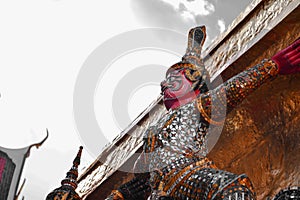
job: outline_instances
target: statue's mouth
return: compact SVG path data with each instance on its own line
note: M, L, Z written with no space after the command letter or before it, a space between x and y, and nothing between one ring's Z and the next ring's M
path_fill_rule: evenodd
M161 95L163 95L165 91L168 87L167 85L163 85L162 87L161 85Z
M161 95L164 95L166 90L169 89L173 89L173 85L171 84L164 84L162 85L161 86Z

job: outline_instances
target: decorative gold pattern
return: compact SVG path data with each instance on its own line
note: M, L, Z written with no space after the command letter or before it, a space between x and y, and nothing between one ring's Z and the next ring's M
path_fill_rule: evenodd
M202 99L203 98L199 97L196 102L197 103L197 107L199 110L201 114L208 123L215 125L220 125L224 122L222 121L223 122L218 122L211 119L210 115L211 113L209 109L204 110L204 108L202 106ZM209 111L209 115L208 113Z

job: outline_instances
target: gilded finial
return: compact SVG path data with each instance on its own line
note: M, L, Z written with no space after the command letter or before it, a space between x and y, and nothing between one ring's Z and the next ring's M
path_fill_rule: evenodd
M68 200L81 200L81 199L77 193L76 194L75 190L77 187L78 167L80 163L81 156L83 147L81 145L79 149L79 150L73 162L73 166L71 168L67 173L66 178L61 181L61 187L58 188L53 191L47 195L46 200L62 200L66 195L68 198Z
M71 169L67 172L66 178L61 181L61 185L68 185L74 188L75 190L77 187L77 183L78 171L78 167L80 163L81 156L83 147L81 145L80 147L76 157L75 158L73 162L73 165Z

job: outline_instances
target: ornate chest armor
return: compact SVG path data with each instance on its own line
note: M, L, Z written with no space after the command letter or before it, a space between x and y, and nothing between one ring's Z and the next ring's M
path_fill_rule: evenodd
M205 157L207 153L206 139L208 126L209 124L203 120L196 106L196 102L195 101L170 111L163 117L159 121L155 126L150 127L145 136L145 152L148 153L149 162L149 171L159 170L179 160L182 162L187 162L191 159L199 159Z

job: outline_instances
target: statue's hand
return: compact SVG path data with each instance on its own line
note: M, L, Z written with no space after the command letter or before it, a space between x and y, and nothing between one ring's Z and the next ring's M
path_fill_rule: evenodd
M293 44L286 48L278 52L271 58L277 65L279 69L279 74L292 74L300 72L300 38L298 38Z

